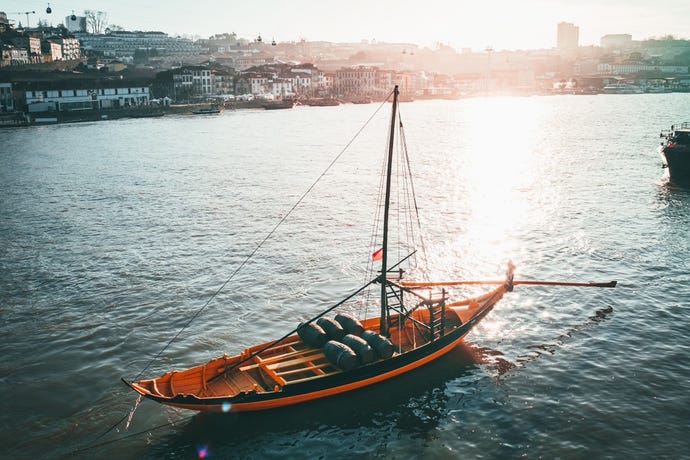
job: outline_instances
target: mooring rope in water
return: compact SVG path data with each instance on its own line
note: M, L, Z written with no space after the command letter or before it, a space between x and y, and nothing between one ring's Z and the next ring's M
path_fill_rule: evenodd
M134 414L139 405L142 400L142 396L143 395L139 394L131 410L130 411L125 427L125 431L128 430L131 424L133 417Z
M72 451L71 454L75 454L111 444L131 438L152 432L165 427L172 426L181 422L185 422L190 420L196 416L196 413L173 421L140 431L133 433L128 434L124 436L106 441L89 445L89 446L78 449ZM98 439L103 436L100 436Z
M125 431L129 428L135 412L139 405L142 399L142 395L138 393L137 399L136 399L132 408L129 413L126 414L105 431L93 440L96 442L112 431L124 421L127 420L125 427Z

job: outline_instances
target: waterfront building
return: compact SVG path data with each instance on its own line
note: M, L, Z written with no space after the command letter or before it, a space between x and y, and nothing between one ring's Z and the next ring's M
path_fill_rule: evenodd
M311 95L311 75L304 72L294 72L285 66L263 66L247 72L240 73L235 79L235 95L242 95L251 94L255 96L267 98L280 98L297 94Z
M335 72L335 91L337 95L346 96L369 96L377 93L378 81L377 74L378 68L371 66L356 66L348 68L342 68Z
M282 98L286 96L290 96L294 95L293 79L291 78L273 77L269 82L268 92L272 94L274 98Z
M231 69L220 66L213 67L203 66L185 66L178 68L158 72L153 83L152 92L156 98L169 97L176 101L190 101L196 99L207 99L217 95L233 94L235 85L234 78L234 73Z
M283 75L292 79L292 84L294 92L301 95L313 96L329 94L329 84L325 72L317 68L314 64L309 63L305 63L290 67L288 75Z
M192 98L207 97L213 94L213 86L212 82L211 69L199 66L186 66L172 71L173 91L173 99L178 101L189 100Z
M269 87L273 74L269 72L251 72L244 75L244 79L248 82L248 89L245 93L256 95L264 94L270 92ZM239 86L244 86L241 82Z
M335 72L324 72L322 82L323 80L323 91L328 94L333 94L335 86Z
M653 65L641 63L600 63L597 67L597 74L614 75L637 74L643 72L661 74L687 74L689 71L689 66L665 65Z
M234 73L229 70L213 69L211 72L211 78L212 94L217 95L234 94Z
M287 77L291 82L292 91L299 95L312 95L314 86L313 85L318 78L312 68L306 67L293 67L287 75Z
M18 102L25 111L32 114L46 112L66 112L87 111L133 107L150 104L149 87L143 82L138 82L118 80L86 78L87 79L41 81L35 80L14 82L14 84L21 98Z

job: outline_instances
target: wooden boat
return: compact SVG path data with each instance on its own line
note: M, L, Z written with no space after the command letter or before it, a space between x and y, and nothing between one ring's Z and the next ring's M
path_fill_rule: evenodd
M197 411L232 412L265 410L301 403L355 390L390 379L421 367L450 351L485 317L505 294L513 289L513 266L509 262L505 280L473 282L469 281L423 282L410 280L402 266L411 262L414 250L396 262L389 262L388 251L397 240L389 234L389 221L394 136L396 125L398 88L393 91L391 126L386 165L381 247L372 253L372 260L382 267L365 285L338 303L301 324L279 339L252 346L233 356L224 355L186 370L174 370L155 378L124 382L139 394L163 404ZM379 300L378 316L358 319L347 313L331 315L370 286L376 286L376 296ZM453 298L447 288L462 284L476 284L497 285L483 293L466 298Z
M262 107L266 110L270 110L289 109L293 108L295 104L295 101L291 99L282 99L284 100L271 101L263 104Z
M219 114L223 112L223 109L219 107L211 107L209 108L202 108L194 110L192 110L192 113L196 115L212 115Z
M336 99L332 98L312 98L307 100L303 103L309 106L314 106L318 107L327 106L339 106L340 102Z
M672 125L670 131L661 131L660 136L663 140L658 150L662 160L663 166L668 168L669 176L672 181L679 182L690 182L690 122L685 122L680 124Z
M452 350L462 339L493 307L511 287L509 277L507 282L482 296L446 304L446 296L428 297L419 296L409 310L387 316L387 336L394 350L390 358L379 357L371 363L344 370L326 356L325 349L309 345L295 333L285 339L248 348L236 356L222 356L188 370L168 372L161 377L128 383L134 390L146 397L167 405L200 411L223 412L250 411L275 408L325 397L353 390L389 379L417 368ZM382 338L379 317L361 321L362 327ZM389 279L385 284L390 294L414 291ZM340 363L354 356L346 351Z
M131 118L152 118L165 116L165 112L159 110L155 110L153 111L144 111L131 113L129 116Z

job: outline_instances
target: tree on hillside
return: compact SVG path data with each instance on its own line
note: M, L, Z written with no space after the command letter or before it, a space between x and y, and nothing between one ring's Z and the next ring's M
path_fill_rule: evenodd
M87 30L88 31L94 34L102 34L106 28L108 23L107 13L101 11L89 10L85 10L84 13L86 18L86 22Z

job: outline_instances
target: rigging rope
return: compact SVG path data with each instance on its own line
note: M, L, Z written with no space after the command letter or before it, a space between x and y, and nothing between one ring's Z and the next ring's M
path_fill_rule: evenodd
M394 245L398 253L397 257L401 258L403 254L414 250L418 242L421 247L422 252L421 256L422 266L426 265L428 261L425 240L421 225L421 219L414 186L413 177L409 155L400 108L397 113L399 134L396 138L395 148L400 152L396 157L401 159L396 162L396 172L395 176L397 197L392 201L396 206L391 218L398 227L398 234L402 236L405 231L405 242L400 239L389 245L389 250L392 254ZM370 247L374 250L378 249L376 239L380 231L380 219L383 197L383 191L385 184L385 174L380 176L378 200L376 206L376 215L372 222L370 241ZM373 277L375 271L373 259L370 261L365 279ZM385 170L385 166L387 159L387 153L383 155L381 171Z
M190 420L196 416L195 414L185 417L163 424L137 432L128 434L118 438L102 442L89 445L89 446L78 449L72 451L71 454L74 454L87 451L96 448L111 444L130 438L145 434L165 427L174 425L177 423L186 421Z
M411 190L410 194L413 202L417 225L419 230L419 237L422 253L423 265L428 267L428 260L424 235L422 230L419 209L416 198L416 194L413 181L413 176L411 170L411 163L409 157L406 139L404 131L401 117L399 117L400 125L400 137L403 148L403 155L407 166L409 181L409 185Z
M381 157L381 162L379 170L383 172L379 175L379 181L377 193L377 201L375 207L375 213L371 223L371 229L369 245L371 252L378 250L379 248L376 242L377 236L379 236L382 219L381 215L383 210L383 205L386 175L383 173L386 169L388 142L387 140L384 143L383 155ZM374 265L375 261L370 257L368 261L367 269L363 276L363 282L374 277L375 270ZM371 293L368 292L365 299L363 317L368 319L368 307L371 303ZM386 137L386 140L390 138L390 127Z

